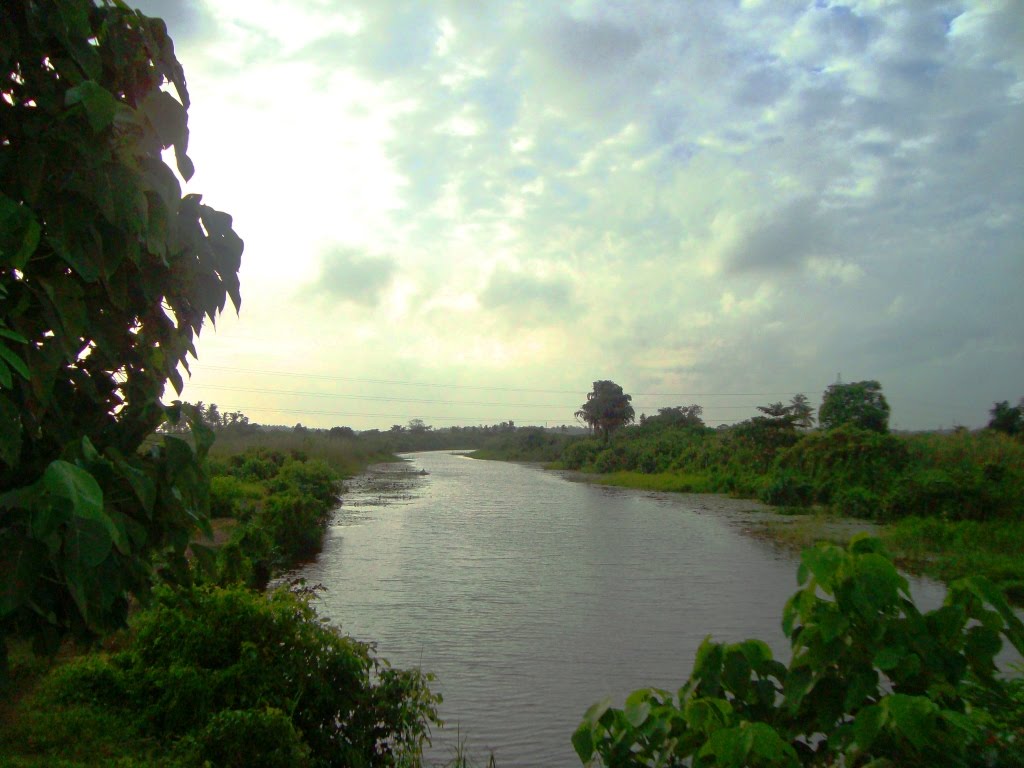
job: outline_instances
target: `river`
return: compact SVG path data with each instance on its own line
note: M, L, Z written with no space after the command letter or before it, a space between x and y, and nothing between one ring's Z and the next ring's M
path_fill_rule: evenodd
M398 667L420 667L436 674L446 728L435 734L430 759L440 764L451 758L459 740L480 765L493 752L498 766L579 766L569 740L587 706L609 695L619 707L628 692L647 685L675 690L686 680L699 644L708 634L723 642L761 637L785 660L789 649L779 626L783 604L796 587L796 557L743 532L758 503L715 496L648 493L575 482L533 466L476 460L449 452L409 454L407 463L380 466L353 481L327 534L321 555L297 574L326 587L317 610L355 638L376 641L379 653ZM937 603L939 592L932 586L923 603Z

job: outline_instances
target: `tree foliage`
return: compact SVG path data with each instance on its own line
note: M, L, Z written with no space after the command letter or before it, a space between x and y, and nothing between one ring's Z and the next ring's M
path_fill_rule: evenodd
M207 485L192 445L171 435L138 454L142 442L167 417L177 422L183 408L162 406L160 399L168 380L180 393L182 374L204 321L214 319L229 299L237 310L240 303L238 272L243 246L227 215L201 203L199 195L186 195L160 153L171 148L181 177L190 178L194 170L187 155L189 98L184 75L162 21L141 16L119 0L12 0L0 6L0 466L0 634L17 624L50 647L65 630L98 631L123 621L129 592L145 592L150 580L153 556L164 570L181 569L192 529L204 519ZM201 456L209 445L209 431L195 419L196 448Z
M885 556L877 539L855 538L847 551L826 543L804 551L798 573L801 588L786 602L782 624L793 651L788 666L775 659L767 644L756 639L730 644L705 641L698 651L691 677L676 694L658 689L641 689L628 696L623 709L612 708L607 700L589 708L572 741L584 764L598 759L606 766L694 766L724 768L783 766L976 766L1017 763L1024 755L1014 733L971 702L982 700L992 712L1020 710L1009 685L997 677L994 661L1005 639L1024 652L1024 627L996 588L981 578L968 578L953 584L942 607L922 614L912 602L907 582ZM1009 750L1016 750L1006 763L991 762Z
M587 401L574 414L594 430L602 434L606 443L613 431L634 421L635 413L631 403L631 396L624 393L621 386L609 380L602 380L593 382L593 389L587 396Z
M990 412L991 418L987 426L991 429L1013 435L1024 433L1024 399L1023 397L1016 407L1010 406L1008 401L995 402Z
M848 384L838 383L829 386L825 391L819 413L819 422L822 428L829 429L847 425L883 433L888 431L890 409L878 381L867 380Z

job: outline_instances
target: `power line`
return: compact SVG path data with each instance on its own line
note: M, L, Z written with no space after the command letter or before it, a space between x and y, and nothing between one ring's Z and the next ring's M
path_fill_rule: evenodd
M580 395L580 390L564 390L474 385L451 383L437 383L340 376L336 375L307 373L292 371L278 371L251 368L215 365L193 365L192 369L217 370L279 376L361 383L384 384L399 386L408 386L497 391ZM632 394L643 397L719 397L742 396L782 396L799 394L814 390L808 388L800 391L774 392L690 392L674 393L638 392Z
M391 402L499 407L506 408L520 408L524 407L565 409L575 407L564 403L511 403L476 401L450 400L433 398L405 398L369 395L351 395L335 393L248 387L237 387L207 384L197 384L192 387L201 390L213 390L295 396L301 396ZM748 405L712 405L707 408L736 410L756 408L754 404ZM644 410L665 407L652 404L635 404L634 409Z
M487 418L456 416L443 416L399 414L364 413L350 413L322 410L275 408L259 406L249 406L226 404L221 409L231 409L242 412L257 413L263 412L296 414L301 416L316 415L325 415L349 418L358 417L382 418L408 420L412 418L419 418L444 421L463 421L485 423L494 423L493 418ZM548 418L520 418L519 421L538 423L569 423L569 422ZM724 420L717 420L711 419L704 422L725 423Z

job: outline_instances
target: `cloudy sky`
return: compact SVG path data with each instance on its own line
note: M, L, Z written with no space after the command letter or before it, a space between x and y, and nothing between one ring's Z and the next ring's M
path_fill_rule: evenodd
M374 428L420 418L436 426L482 423L568 423L595 379L613 379L631 393L638 412L699 402L710 425L748 418L756 406L805 392L815 404L832 381L880 380L900 429L984 424L993 401L1024 396L1024 10L1018 0L963 2L681 2L677 0L476 2L467 0L134 0L145 13L165 17L190 84L191 156L198 170L188 189L231 215L246 244L242 270L243 308L203 334L185 397L243 411L257 422Z

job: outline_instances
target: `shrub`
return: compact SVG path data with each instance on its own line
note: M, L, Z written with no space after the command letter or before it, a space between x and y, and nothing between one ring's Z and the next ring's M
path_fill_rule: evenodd
M1020 757L1019 726L1022 704L1019 686L996 678L994 660L1005 638L1024 653L1024 626L992 585L977 577L953 583L943 607L921 614L913 604L906 581L884 555L878 540L857 536L846 551L824 543L803 552L797 577L802 587L785 605L782 624L793 651L788 667L773 658L768 645L755 639L729 645L706 640L699 649L691 676L678 693L644 688L628 696L623 709L611 708L609 700L591 706L573 737L574 747L585 764L597 759L609 766L691 765L709 768L772 766L989 766L991 744L1006 744Z
M579 470L591 465L596 457L605 447L601 440L594 439L582 439L569 444L563 453L561 460L567 469Z
M805 478L790 472L778 472L773 475L764 489L761 495L762 500L771 505L804 507L812 504L814 500L814 488Z
M196 588L175 592L165 588L156 591L154 605L136 616L130 648L107 659L98 657L56 671L42 688L53 701L87 701L130 716L140 731L167 745L183 738L182 747L217 765L302 765L307 756L317 766L390 766L418 756L436 716L437 697L428 690L428 677L417 671L395 670L373 655L371 647L347 637L319 620L308 599L283 590L264 595L239 587L226 589Z
M195 738L193 747L198 762L206 761L219 768L303 768L309 765L310 750L296 730L290 718L279 709L224 710L215 714Z
M246 481L232 475L224 474L212 476L210 482L210 506L211 518L227 517L245 520L252 514L255 504L264 496L264 492L259 484L251 481Z
M841 489L832 496L832 506L842 514L846 516L870 519L876 519L882 515L881 503L876 493L859 486L853 486Z

